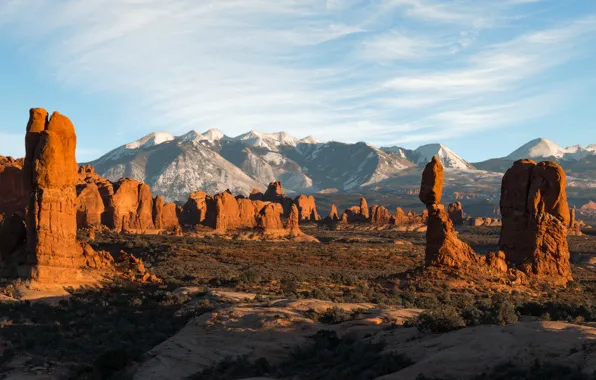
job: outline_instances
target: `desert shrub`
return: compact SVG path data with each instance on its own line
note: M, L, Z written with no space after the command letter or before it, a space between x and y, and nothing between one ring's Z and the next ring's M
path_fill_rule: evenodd
M251 363L246 357L225 361L192 377L188 380L228 380L258 376L270 376L278 378L298 378L308 380L350 380L355 379L368 380L401 370L413 364L408 358L395 354L382 352L385 346L383 342L373 343L364 341L353 336L338 337L334 331L322 330L311 337L309 344L295 347L288 359L277 366L271 366L264 358Z
M418 330L424 333L443 333L459 329L466 327L466 322L455 308L451 306L442 307L425 311L418 316L414 323Z

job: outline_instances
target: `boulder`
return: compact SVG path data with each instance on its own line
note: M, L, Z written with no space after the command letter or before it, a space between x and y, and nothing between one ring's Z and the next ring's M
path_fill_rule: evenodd
M282 184L280 181L276 181L270 183L263 197L263 200L273 202L280 201L283 197L283 193Z

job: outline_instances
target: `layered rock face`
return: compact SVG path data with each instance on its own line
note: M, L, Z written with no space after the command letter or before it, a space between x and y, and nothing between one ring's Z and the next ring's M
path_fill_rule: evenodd
M423 172L419 198L426 205L428 212L428 224L426 236L426 244L425 261L426 265L440 265L456 267L466 263L476 263L480 261L469 245L458 239L457 234L450 219L448 214L440 203L442 196L442 190L444 178L444 171L441 162L435 157L426 166Z
M461 202L456 202L449 204L448 209L449 218L450 218L454 225L463 225L464 223L464 214Z
M563 284L572 279L569 261L570 256L567 243L568 228L571 218L566 193L566 177L562 168L555 162L542 162L538 164L531 160L518 160L503 176L500 205L502 217L502 229L499 244L507 259L517 265L519 269L532 276L545 279L551 282Z
M368 204L365 198L363 197L361 197L360 202L360 213L365 219L369 219L369 211Z
M75 159L76 137L74 126L68 118L56 112L48 120L46 111L42 109L32 109L27 127L26 144L26 156L24 166L24 187L30 190L29 205L27 213L27 235L26 256L23 264L18 267L18 275L49 282L70 281L80 273L76 270L87 265L94 267L101 265L105 261L88 246L82 246L76 241L77 225L77 201L76 184L78 180L78 166Z
M191 193L188 200L183 207L182 214L182 223L190 225L197 225L202 223L207 217L207 204L212 201L211 197L202 191L196 191L198 192Z

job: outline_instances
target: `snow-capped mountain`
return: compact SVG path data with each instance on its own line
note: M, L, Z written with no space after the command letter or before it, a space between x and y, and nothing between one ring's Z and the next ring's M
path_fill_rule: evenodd
M548 139L534 139L505 157L471 164L443 144L427 144L412 150L394 146L378 148L362 142L351 144L336 142L321 142L310 136L300 139L283 132L269 133L253 131L234 137L229 137L219 130L212 129L203 133L192 131L177 137L165 132L152 133L138 140L117 148L91 163L98 173L114 181L122 177L131 177L148 183L156 194L164 196L168 200L185 200L189 193L200 189L210 193L220 192L228 188L236 193L247 194L254 188L264 189L269 182L281 180L287 193L311 193L332 189L349 192L385 186L415 185L425 164L434 156L440 159L445 167L451 171L450 178L458 180L454 184L468 183L472 187L482 178L493 178L496 182L515 160L521 158L532 158L536 160L558 160L573 179L569 184L580 184L586 181L582 176L595 172L591 169L596 165L596 145L589 145L585 148L580 145L563 148Z
M463 159L453 151L441 144L429 144L418 147L415 151L421 157L414 163L420 164L429 162L435 155L442 163L445 168L448 168L464 170L474 170L475 167Z
M596 145L592 144L585 148L580 145L576 145L568 147L561 147L551 140L543 138L537 138L525 144L521 147L510 154L505 158L512 160L516 160L524 158L553 158L566 161L572 160L576 161L588 156L596 154Z

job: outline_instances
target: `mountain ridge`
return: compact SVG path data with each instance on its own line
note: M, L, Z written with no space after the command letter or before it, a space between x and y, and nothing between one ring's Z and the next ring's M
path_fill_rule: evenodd
M550 140L542 138L533 139L505 157L491 159L476 163L470 163L441 143L426 144L412 150L396 146L388 147L376 147L364 142L346 143L334 141L322 142L310 136L300 139L285 132L267 133L254 130L231 138L215 128L202 133L191 131L179 136L175 136L166 132L155 132L112 150L91 163L99 174L111 180L129 177L148 183L157 195L161 195L167 200L182 200L191 192L199 189L209 192L218 192L228 189L247 196L255 188L262 190L270 182L281 180L289 193L314 193L331 189L347 192L386 183L399 184L401 180L420 170L434 155L439 158L447 170L459 172L458 177L473 183L489 173L503 173L518 157L555 160L573 169L573 173L588 173L584 166L593 163L588 157L596 157L596 145L591 145L586 148L580 145L563 148Z

